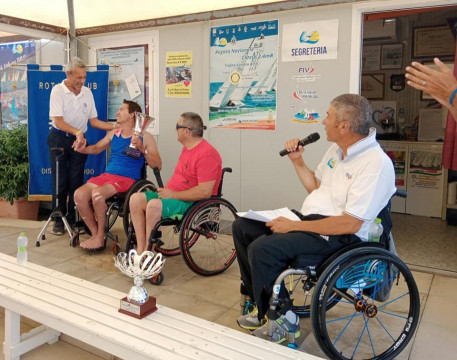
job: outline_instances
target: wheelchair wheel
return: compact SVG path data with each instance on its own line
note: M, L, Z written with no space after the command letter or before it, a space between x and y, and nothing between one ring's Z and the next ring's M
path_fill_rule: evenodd
M161 284L162 284L164 277L162 273L159 273L159 274L149 279L149 281L152 285L159 286Z
M128 235L128 231L130 220L130 212L129 201L132 194L138 192L153 191L157 191L156 186L151 182L147 180L139 180L134 183L127 193L124 203L123 212L123 225L126 236Z
M303 274L303 270L295 270L297 273L290 273L285 276L283 280L284 286L293 304L293 311L301 318L307 318L310 316L312 299L315 286L315 279L308 280L308 275ZM327 310L334 306L341 297L335 292L329 299L327 303Z
M117 219L119 215L119 203L116 202L116 203L111 204L107 210L108 215L107 218L107 223L108 229L105 229L105 231L107 230L109 231L113 226Z
M231 266L236 257L236 253L233 241L232 232L232 224L236 217L236 210L231 203L221 198L211 198L195 203L188 211L181 225L180 242L181 253L187 266L194 272L200 275L207 276L211 276L221 273Z
M312 292L303 289L303 282L306 278L306 276L301 274L288 274L284 279L284 284L285 288L289 295L293 303L293 310L300 318L304 318L309 317L310 313L310 309L312 296Z
M180 236L181 222L177 224L167 225L166 224L160 227L161 236L158 243L156 244L155 249L159 252L166 256L175 256L181 254L180 243Z
M323 272L319 279L313 296L311 316L314 335L318 343L327 356L333 359L393 359L404 349L413 336L419 320L420 302L418 290L411 272L401 260L384 249L360 248L346 252L330 264ZM386 284L394 282L389 296L380 301L376 300ZM322 305L328 302L335 292L341 296L331 309ZM389 281L384 278L387 270Z

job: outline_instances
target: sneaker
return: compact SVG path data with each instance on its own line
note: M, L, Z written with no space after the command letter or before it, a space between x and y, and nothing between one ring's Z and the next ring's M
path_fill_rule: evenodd
M253 307L255 308L249 313L238 318L237 321L238 325L242 328L248 330L254 330L260 328L265 322L265 320L259 321L258 318L258 311L257 307Z
M259 328L252 333L254 336L270 341L277 343L281 343L288 340L289 333L293 333L296 340L300 335L300 329L299 318L294 314L296 316L296 320L294 324L288 321L284 315L280 316L277 320L273 321L269 320L272 326L272 330L271 339L268 335L268 323Z
M65 231L64 225L63 222L55 221L53 227L51 231L52 234L57 235L63 235Z

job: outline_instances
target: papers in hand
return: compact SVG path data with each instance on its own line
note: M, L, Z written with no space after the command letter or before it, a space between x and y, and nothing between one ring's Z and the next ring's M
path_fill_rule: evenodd
M274 210L258 211L249 210L248 212L238 212L237 214L238 216L246 218L263 222L268 222L281 216L295 221L300 221L299 217L286 207L284 208Z

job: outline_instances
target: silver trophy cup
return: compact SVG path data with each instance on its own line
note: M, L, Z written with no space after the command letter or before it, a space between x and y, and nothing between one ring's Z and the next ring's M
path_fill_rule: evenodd
M126 298L122 299L119 311L136 317L141 318L151 313L157 309L155 298L149 297L147 289L142 286L144 280L151 278L157 275L162 271L165 261L160 253L156 254L150 251L145 251L139 256L135 249L131 249L128 254L124 252L119 253L114 259L116 267L124 274L134 278L134 285L130 290Z
M155 122L155 118L143 113L135 112L135 119L134 134L137 136L142 137L149 126ZM140 150L136 149L134 145L131 144L123 150L123 154L131 157L139 160L141 154Z

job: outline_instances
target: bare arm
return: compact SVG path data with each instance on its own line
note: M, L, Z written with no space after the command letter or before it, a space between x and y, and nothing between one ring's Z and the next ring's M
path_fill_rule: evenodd
M77 141L81 143L81 144L85 144L84 134L78 129L70 125L64 120L62 116L56 116L54 117L55 125L56 127L62 131L75 135L77 139Z
M152 168L158 167L160 170L162 167L162 162L155 140L153 136L149 133L145 132L143 136L143 142L139 137L134 135L132 138L132 143L136 148L142 152L149 166Z
M348 214L344 214L340 216L333 216L318 220L312 221L295 221L282 217L276 219L265 224L275 233L287 233L293 231L307 231L325 235L334 235L353 234L357 232L363 224L363 220L358 219Z
M103 121L102 121L97 118L90 118L89 121L92 127L99 129L108 131L112 130L116 127L115 123L110 123Z
M438 69L438 70L431 69L431 68L417 62L413 62L410 66L406 67L407 74L406 75L408 85L418 90L425 91L431 95L451 112L455 120L457 121L457 96L454 97L452 105L449 103L451 95L456 88L457 90L457 80L449 68L437 58L433 59Z
M97 142L96 144L84 147L84 146L79 143L75 146L74 147L75 151L85 154L98 154L109 147L111 141L114 134L114 130L111 130L113 131L108 132L106 136Z
M168 198L175 199L183 201L197 201L202 199L209 198L212 194L213 189L215 182L215 180L211 181L205 182L200 183L196 186L187 190L181 191L174 191L167 188L159 188L158 193L159 197L164 198Z
M301 182L309 193L316 189L320 187L320 182L314 177L314 172L309 169L302 158L302 154L304 150L303 146L298 146L299 139L292 139L286 142L285 147L289 152L288 156L292 163L299 178Z

